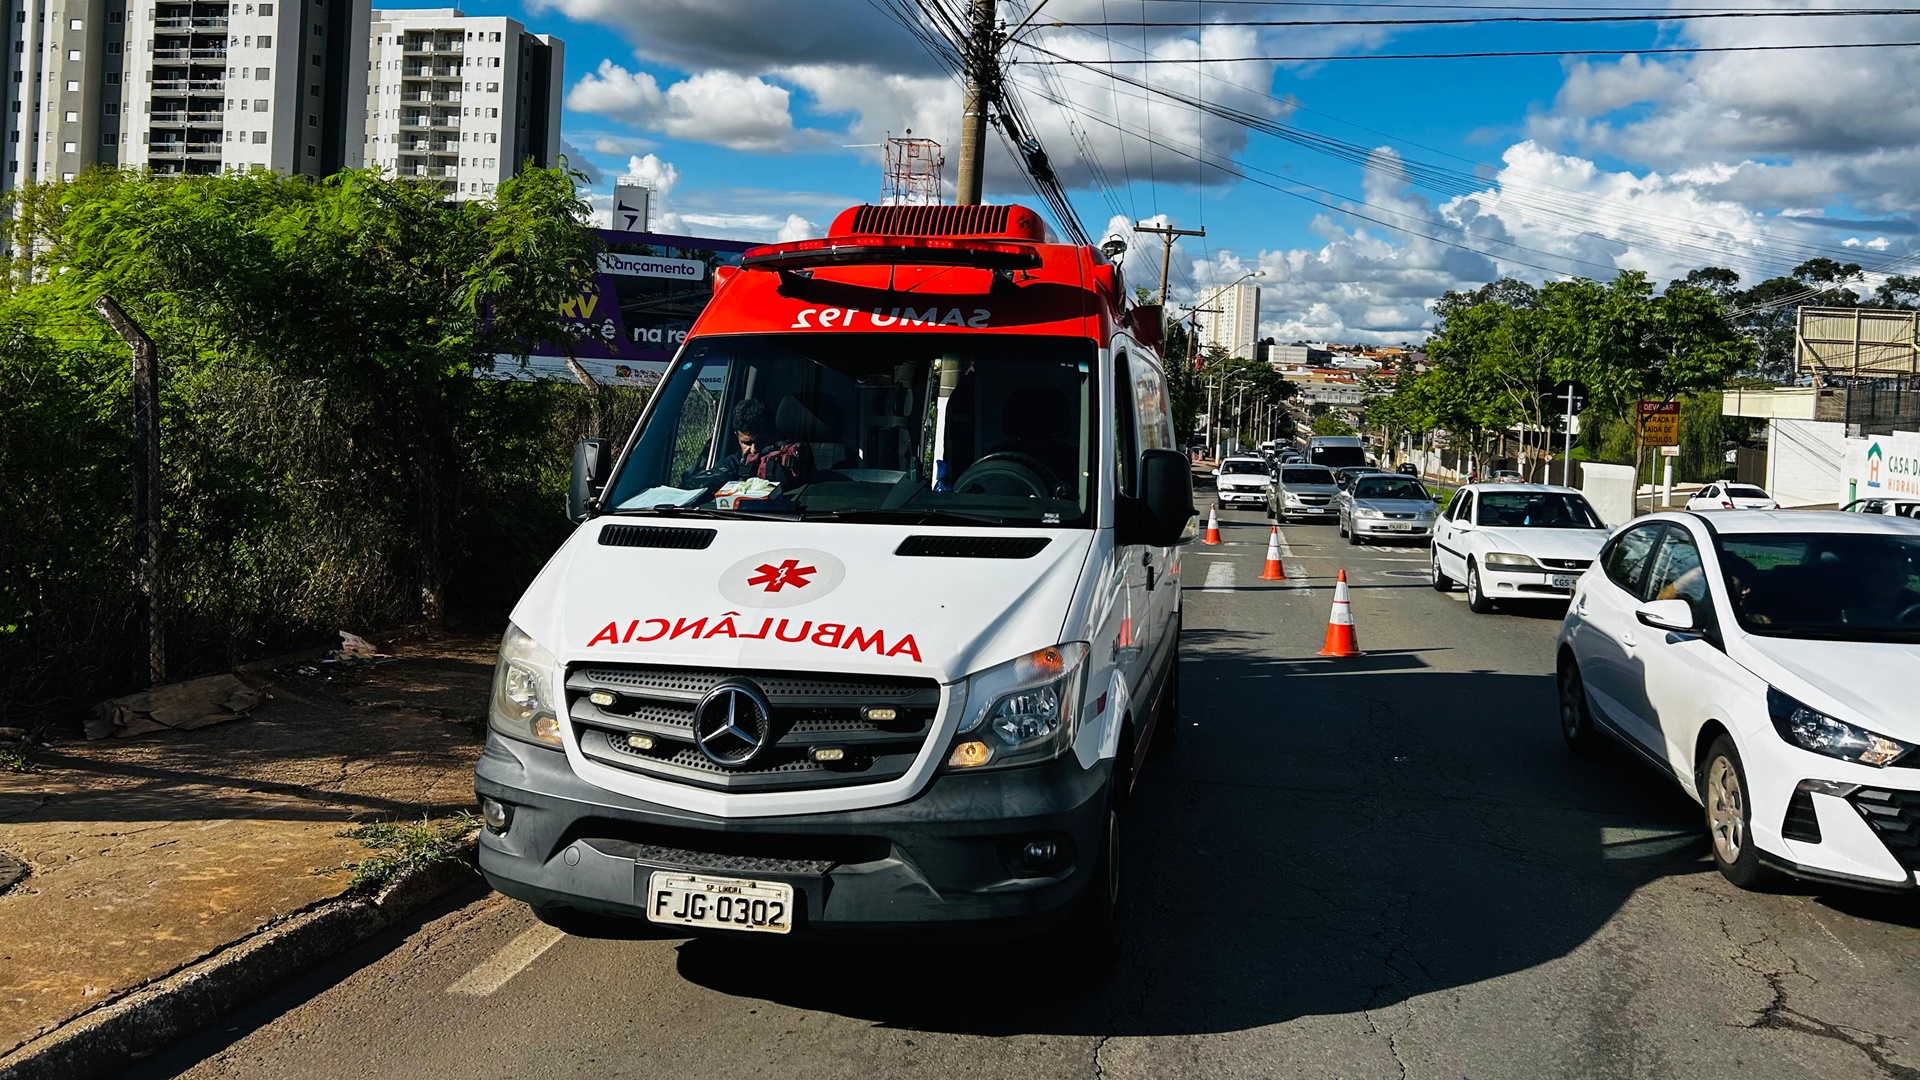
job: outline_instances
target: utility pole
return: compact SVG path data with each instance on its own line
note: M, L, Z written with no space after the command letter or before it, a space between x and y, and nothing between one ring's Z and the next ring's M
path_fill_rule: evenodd
M1168 299L1171 246L1176 237L1189 236L1202 237L1206 235L1204 227L1197 230L1186 230L1165 226L1152 226L1136 222L1135 232L1160 235L1164 240L1160 295L1160 304L1164 311Z
M982 201L984 165L989 104L997 97L998 66L997 61L998 42L995 31L996 0L971 0L970 27L965 53L968 68L961 130L956 195L956 205L977 205Z

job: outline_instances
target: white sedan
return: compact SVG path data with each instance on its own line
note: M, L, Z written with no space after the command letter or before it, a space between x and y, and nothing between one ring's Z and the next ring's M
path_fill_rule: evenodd
M1769 510L1780 509L1777 501L1765 490L1755 486L1723 481L1710 484L1704 487L1688 500L1684 508L1692 511L1709 510Z
M1465 583L1470 610L1480 614L1492 612L1496 602L1510 600L1554 600L1572 595L1578 577L1588 569L1610 533L1581 492L1554 486L1498 483L1463 486L1435 525L1432 553L1432 582L1435 589L1449 592L1456 581Z
M1895 516L1907 518L1920 518L1920 499L1893 497L1875 497L1856 500L1843 508L1845 512L1862 514Z
M1920 722L1912 706L1914 674L1920 667L1920 522L1890 516L1762 511L1743 514L1665 513L1639 519L1610 540L1595 571L1582 578L1559 637L1557 666L1562 736L1575 751L1587 751L1603 733L1638 751L1703 806L1715 866L1735 885L1757 888L1776 870L1831 883L1911 892L1920 868Z

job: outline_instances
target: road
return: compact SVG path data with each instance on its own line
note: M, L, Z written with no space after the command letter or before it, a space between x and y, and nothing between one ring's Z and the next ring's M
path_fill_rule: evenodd
M1551 660L1558 610L1479 616L1428 586L1425 549L1350 549L1326 526L1287 529L1289 582L1258 581L1268 528L1258 513L1223 514L1224 546L1186 550L1183 739L1175 754L1150 764L1135 805L1133 942L1118 971L1095 987L1044 969L1023 946L955 946L946 953L792 951L709 941L564 939L535 923L523 907L475 888L413 927L337 961L254 1008L146 1062L132 1075L212 1078L749 1076L812 1077L1723 1077L1920 1078L1920 912L1911 901L1809 889L1743 894L1711 871L1697 807L1645 767L1618 754L1588 761L1565 754L1555 726ZM1364 658L1319 659L1334 572L1348 569Z

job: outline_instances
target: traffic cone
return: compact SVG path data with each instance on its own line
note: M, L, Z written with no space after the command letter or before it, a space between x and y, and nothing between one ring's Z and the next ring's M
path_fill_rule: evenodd
M1203 542L1207 545L1217 545L1221 544L1217 519L1217 510L1215 504L1210 504L1208 522Z
M1334 657L1350 657L1362 655L1358 647L1349 598L1349 589L1345 571L1341 568L1336 584L1325 645L1318 655Z
M1271 530L1264 568L1260 576L1262 580L1287 580L1286 575L1279 551L1279 541L1277 525Z

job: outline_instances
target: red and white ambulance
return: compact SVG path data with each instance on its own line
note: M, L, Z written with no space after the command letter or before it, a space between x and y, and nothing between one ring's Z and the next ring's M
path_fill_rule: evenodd
M716 275L715 293L623 448L587 441L576 452L571 512L580 525L519 600L501 646L477 788L486 824L479 861L490 883L565 928L622 916L685 931L815 935L988 924L1035 932L1064 922L1087 947L1109 956L1119 940L1128 797L1153 745L1169 746L1178 724L1179 547L1193 536L1191 465L1177 447L1159 355L1160 310L1130 305L1119 268L1097 249L1052 243L1038 215L1020 206L857 207L840 214L826 238L759 248Z

